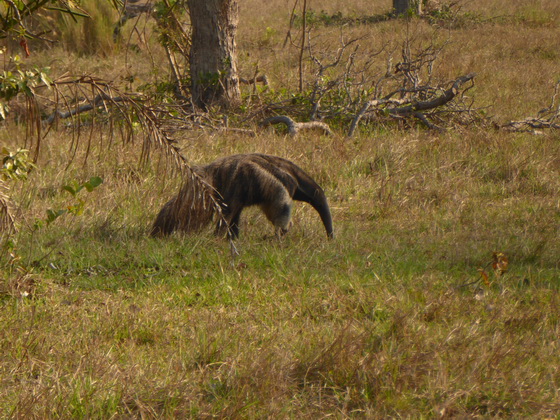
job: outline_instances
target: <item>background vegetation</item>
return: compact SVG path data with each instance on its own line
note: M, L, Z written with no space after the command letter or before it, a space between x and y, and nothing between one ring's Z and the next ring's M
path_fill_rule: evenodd
M328 137L309 131L288 138L281 128L258 129L250 116L275 102L281 108L299 103L299 27L296 19L286 44L292 5L283 0L241 2L238 44L242 77L252 77L256 70L267 75L270 87L244 87L244 108L229 115L232 122L257 132L255 136L219 129L174 128L173 135L190 163L204 163L232 153L261 152L289 158L308 171L324 188L332 208L337 238L327 242L319 218L309 206L296 205L293 228L283 241L271 238L272 229L256 209L243 215L238 257L232 258L228 241L213 237L211 229L198 235L154 239L146 236L151 222L162 204L176 192L181 178L163 152L152 150L149 160L141 159L146 134L108 117L110 110L62 120L55 127L42 129L39 155L30 172L34 154L22 152L15 158L24 176L4 164L3 172L19 230L3 240L0 280L0 414L6 418L269 418L506 417L555 418L560 411L560 259L560 136L557 129L515 133L501 128L507 122L535 115L550 104L559 74L560 4L555 0L472 0L452 9L441 8L429 18L379 20L389 11L390 1L309 2L313 51L327 63L344 39L360 38L356 64L372 61L365 76L374 80L385 71L389 55L398 61L405 42L420 50L431 44L443 47L433 65L433 78L443 82L476 71L476 83L468 92L480 117L442 131L426 129L421 123L382 120L362 125L352 138L345 137L347 119L330 119L336 135ZM142 91L169 101L170 70L152 18L127 21L116 43L112 26L86 20L57 26L56 43L29 42L31 56L21 59L21 68L44 72L53 80L65 75L90 75L109 80L124 91ZM10 114L0 130L3 157L37 145L37 134L27 122L25 97L10 101ZM316 65L306 58L304 68L307 93L316 85ZM7 57L19 48L17 40L6 40L5 70L15 68ZM97 2L84 3L83 7L94 16ZM208 119L222 119L218 109Z

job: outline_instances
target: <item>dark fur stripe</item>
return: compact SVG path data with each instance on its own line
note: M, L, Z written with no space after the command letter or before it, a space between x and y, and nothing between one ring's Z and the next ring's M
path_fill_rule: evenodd
M221 158L207 165L194 168L195 172L210 185L214 188L222 207L222 211L233 237L237 237L239 232L239 218L244 207L259 205L278 231L283 233L287 230L291 213L292 200L303 201L312 205L319 214L329 238L334 237L331 213L323 190L309 175L291 161L279 157L261 154L241 154ZM166 235L176 230L195 231L211 221L212 217L210 210L196 202L201 200L192 183L185 184L177 196L168 202L159 213L152 228L152 235ZM217 225L217 233L225 233L224 226Z

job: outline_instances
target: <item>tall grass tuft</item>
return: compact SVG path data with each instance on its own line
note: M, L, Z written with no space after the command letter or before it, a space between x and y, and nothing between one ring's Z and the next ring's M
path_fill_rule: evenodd
M115 50L116 45L114 39L113 33L119 18L118 11L107 1L84 0L81 5L84 10L89 14L90 18L81 18L73 19L72 16L61 14L58 19L58 26L60 33L60 41L63 43L65 50L77 53L81 55L99 55L104 56L111 55Z

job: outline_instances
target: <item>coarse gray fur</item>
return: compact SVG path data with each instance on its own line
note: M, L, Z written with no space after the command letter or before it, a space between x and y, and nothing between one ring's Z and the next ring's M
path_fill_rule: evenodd
M193 168L196 175L211 187L214 196L220 204L223 217L217 223L216 234L223 234L228 231L232 238L238 237L240 216L243 209L257 204L274 226L278 235L286 233L291 225L291 213L294 200L306 202L312 205L319 214L329 238L334 237L331 213L323 190L309 175L291 161L280 157L256 153L234 155L219 159L207 165ZM195 231L211 222L215 213L207 201L201 204L201 195L192 181L183 186L177 196L164 205L153 225L151 233L153 236L166 235L176 230Z

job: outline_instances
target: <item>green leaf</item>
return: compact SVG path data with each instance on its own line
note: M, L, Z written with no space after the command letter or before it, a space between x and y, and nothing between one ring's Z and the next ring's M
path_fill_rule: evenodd
M71 195L75 197L77 193L77 191L69 185L65 185L64 187L63 185L63 190L68 191Z
M103 179L101 177L95 176L91 178L90 179L89 183L93 185L94 188L102 184L103 183Z
M84 186L87 190L89 192L93 191L93 189L97 187L103 183L103 179L99 177L95 176L96 177L91 177L89 181L83 184Z
M39 76L41 80L46 86L50 87L52 83L52 81L44 72L40 72L39 75Z
M85 203L84 201L79 199L77 203L73 205L68 206L67 208L68 212L76 216L78 216L82 214L84 209Z
M37 219L34 223L33 226L33 230L37 231L43 227L45 223L45 221Z
M48 226L51 223L63 214L66 213L66 210L62 209L63 210L57 210L55 211L51 209L46 210L47 216L46 221Z

